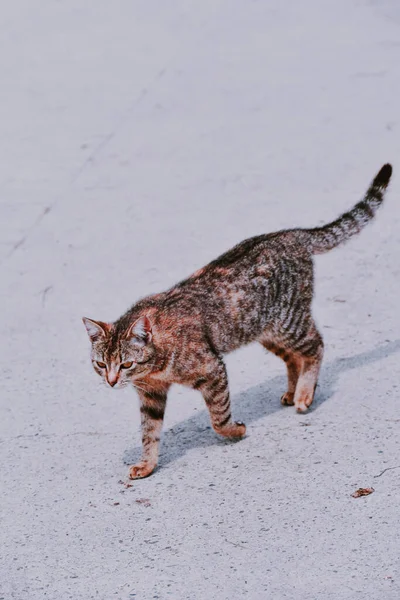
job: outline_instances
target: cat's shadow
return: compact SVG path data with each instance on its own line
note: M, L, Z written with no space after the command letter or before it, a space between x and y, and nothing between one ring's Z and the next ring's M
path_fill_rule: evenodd
M205 409L167 430L163 434L159 465L164 466L182 457L191 449L221 445L231 444L236 442L218 437L211 428L208 411ZM231 398L234 418L241 419L248 424L252 423L279 410L294 410L281 406L279 398L286 389L286 376L280 375L250 388ZM333 395L335 386L341 373L376 362L384 358L396 353L400 350L400 340L396 340L354 356L340 358L323 365L314 401L311 410L315 411L323 403ZM123 457L124 463L131 465L138 461L141 453L141 447L135 447L126 450Z

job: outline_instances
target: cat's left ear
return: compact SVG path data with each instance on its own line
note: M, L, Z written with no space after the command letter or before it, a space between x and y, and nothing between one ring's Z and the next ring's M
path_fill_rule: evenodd
M143 316L133 323L133 325L128 329L127 337L135 339L141 343L148 344L152 339L152 329L150 321L147 316Z
M99 339L106 336L109 330L110 326L106 323L92 320L83 316L82 320L85 326L91 342L94 342Z

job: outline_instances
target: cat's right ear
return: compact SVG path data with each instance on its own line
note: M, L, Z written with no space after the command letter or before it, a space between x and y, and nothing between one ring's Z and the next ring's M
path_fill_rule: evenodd
M143 316L136 320L129 329L127 333L127 337L138 341L141 345L149 343L152 339L152 327L150 321L147 316Z
M95 321L89 318L83 317L82 320L84 324L88 334L91 342L94 342L101 338L105 336L108 330L108 327L106 323Z

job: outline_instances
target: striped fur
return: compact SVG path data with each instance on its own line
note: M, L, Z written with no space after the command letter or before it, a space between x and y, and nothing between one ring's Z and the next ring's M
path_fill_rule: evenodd
M385 164L376 176L367 191L363 199L351 210L342 215L333 222L322 227L309 230L305 230L306 236L306 241L312 254L321 254L327 252L345 242L358 233L374 218L378 209L383 201L384 193L388 186L392 173L392 166L389 164Z
M258 236L244 241L168 291L142 299L113 324L84 319L92 347L91 357L94 369L109 385L119 387L132 383L140 395L143 453L140 463L131 467L130 477L134 479L148 476L157 466L159 444L168 391L171 384L176 383L191 387L202 393L215 431L221 435L232 438L244 437L246 430L245 424L232 421L228 382L223 355L256 340L266 349L273 352L287 364L288 389L281 399L282 404L295 406L298 412L305 412L312 403L323 354L323 340L312 318L311 309L313 294L313 255L323 253L341 244L360 231L374 216L383 199L392 171L391 165L385 165L374 179L363 200L350 211L326 226L313 229L296 229Z

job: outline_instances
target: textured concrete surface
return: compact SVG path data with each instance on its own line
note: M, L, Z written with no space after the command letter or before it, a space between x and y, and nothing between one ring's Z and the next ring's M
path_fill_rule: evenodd
M1 391L0 418L0 596L3 600L228 599L350 600L367 597L389 600L400 598L399 494L400 462L399 359L400 355L399 278L400 226L399 180L400 10L395 0L269 1L136 2L99 0L95 3L17 0L3 7L0 25L2 110L0 126ZM253 346L227 358L235 415L248 424L248 437L238 444L226 443L213 435L200 396L185 389L173 389L168 407L160 466L156 474L125 489L127 466L140 454L139 416L135 392L106 390L90 368L87 337L80 316L113 320L140 296L166 288L245 237L284 227L320 225L353 205L383 162L392 160L395 170L391 191L376 223L345 248L318 259L315 312L326 342L326 355L314 409L304 417L280 406L279 397L285 387L283 362ZM350 497L356 488L373 486L376 492L365 498Z

